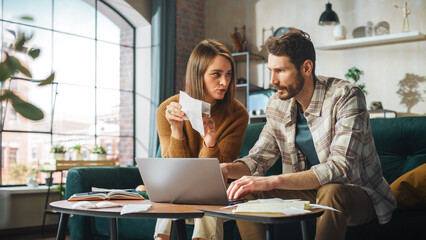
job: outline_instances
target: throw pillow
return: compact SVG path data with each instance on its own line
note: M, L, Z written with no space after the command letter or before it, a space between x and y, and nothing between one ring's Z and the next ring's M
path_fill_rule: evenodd
M390 186L396 198L397 203L399 209L420 209L418 208L426 209L426 164L424 164L410 171L403 175L393 182Z

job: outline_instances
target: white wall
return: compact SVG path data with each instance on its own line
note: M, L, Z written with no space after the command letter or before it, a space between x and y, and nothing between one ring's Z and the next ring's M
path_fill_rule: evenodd
M299 28L310 34L314 45L324 44L334 41L333 32L334 26L319 26L318 21L321 14L325 9L326 0L322 1L314 0L221 0L206 0L206 38L213 38L223 42L232 50L232 44L230 35L234 30L234 25L240 28L245 24L247 28L246 35L249 45L249 50L256 53L261 52L263 28L268 29L272 27L276 29L283 26ZM348 69L355 66L365 72L361 79L367 86L367 105L374 101L381 101L385 109L390 109L403 113L407 112L407 107L400 104L401 98L396 93L399 88L398 84L408 73L426 77L426 41L401 43L389 45L359 48L347 50L317 51L317 74L343 78ZM375 24L381 21L387 21L390 25L390 33L400 33L402 26L402 11L393 7L393 2L402 6L403 0L336 0L330 1L333 9L339 17L342 25L346 26L348 32L347 37L352 39L352 32L354 28L364 25L370 20ZM408 0L408 6L412 12L409 16L410 31L419 31L426 34L426 0ZM420 91L425 101L421 101L412 108L411 113L426 115L426 79L420 86ZM264 38L271 36L271 31L266 31ZM250 82L260 85L261 80L255 80ZM259 72L257 78L262 77Z
M9 229L16 228L35 227L42 226L43 217L47 191L45 186L39 186L38 188L14 187L0 188L1 195L0 202L0 225L0 229ZM60 193L56 186L52 186L48 202L60 200ZM45 225L56 225L59 221L59 215L46 214L46 218ZM4 206L8 209L3 209Z

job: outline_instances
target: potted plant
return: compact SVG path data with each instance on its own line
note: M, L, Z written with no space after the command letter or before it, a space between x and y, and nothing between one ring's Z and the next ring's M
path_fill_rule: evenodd
M71 147L70 146L70 150L72 151L72 159L75 160L83 160L82 147L80 144L76 144L78 145L75 145Z
M52 161L53 160L64 160L65 158L65 151L66 153L64 146L60 145L54 145L56 146L52 146L51 149L50 153Z
M355 84L362 90L365 95L366 95L369 93L365 90L366 86L364 83L360 84L358 84L358 82L360 79L361 75L365 74L364 73L363 71L354 66L355 67L350 68L346 74L345 73L345 78L349 80L350 79L352 79Z
M99 145L95 145L90 151L90 160L106 160L106 152L103 146Z

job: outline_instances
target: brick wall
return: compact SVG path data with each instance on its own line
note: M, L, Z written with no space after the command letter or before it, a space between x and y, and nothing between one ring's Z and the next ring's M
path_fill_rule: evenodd
M121 136L133 136L133 105L134 107L132 92L122 91L120 93L120 107L119 114L120 124L119 122ZM133 49L129 47L122 47L120 49L120 89L129 90L133 90ZM119 158L120 166L127 166L133 163L133 138L129 137L120 137L118 146L119 150ZM121 43L122 45L133 46L133 30L131 29L129 30L121 30Z
M204 17L205 13L204 9L205 5L205 0L176 0L176 41L175 46L176 50L175 75L175 91L184 90L185 82L186 65L192 50L199 42L205 38L205 24Z

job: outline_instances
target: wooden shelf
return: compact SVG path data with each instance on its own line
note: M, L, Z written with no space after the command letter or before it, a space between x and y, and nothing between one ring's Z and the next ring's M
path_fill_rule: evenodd
M417 31L415 32L410 32L384 35L380 36L367 37L351 39L338 41L317 46L316 49L319 50L338 50L363 47L378 45L383 45L397 43L401 43L415 41L421 41L426 40L426 38L424 34Z
M113 160L55 160L57 161L50 160L52 161L42 163L41 165L41 169L44 170L54 171L55 170L67 170L76 167L100 167L111 166L115 166L115 161Z
M239 52L237 53L232 53L232 55L234 59L234 61L239 62L248 60L247 59L248 56L249 58L249 60L264 60L264 58L260 55L248 52Z

